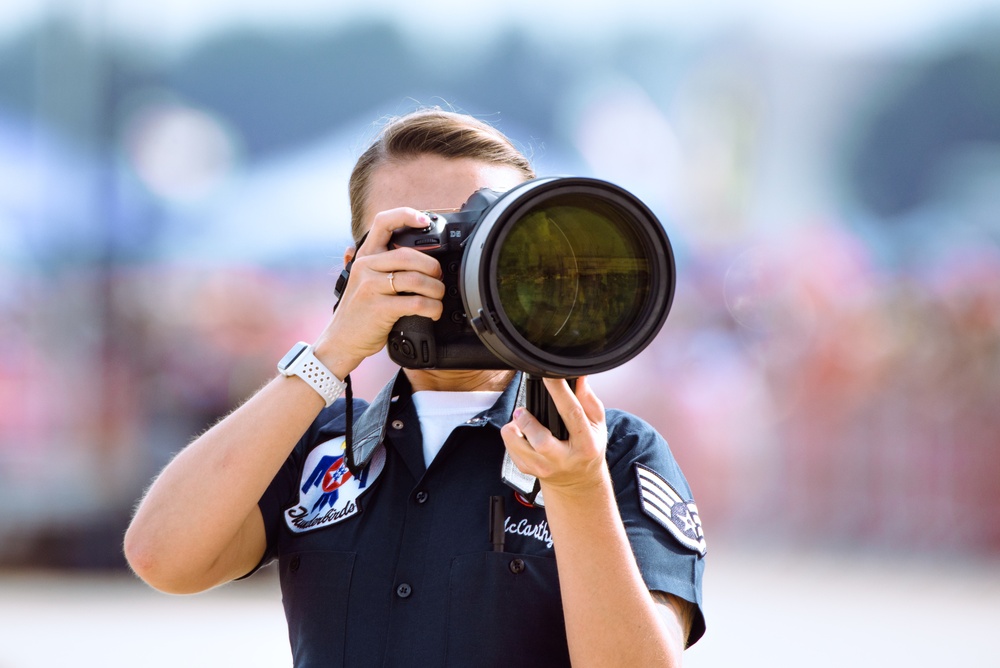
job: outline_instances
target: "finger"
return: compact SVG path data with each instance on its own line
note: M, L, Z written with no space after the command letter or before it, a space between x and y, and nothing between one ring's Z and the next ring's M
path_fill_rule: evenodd
M552 434L549 429L542 424L527 410L519 407L514 412L514 423L523 435L533 450L540 451L547 451L551 446L553 442L558 442Z
M442 278L442 270L439 260L428 254L412 248L398 248L360 258L355 265L356 270L360 264L362 268L385 274L396 271L397 277L400 272L409 271L417 272L436 279ZM398 288L399 293L405 291Z
M515 422L511 422L501 427L501 435L508 453L514 463L521 472L531 475L537 475L543 472L544 458L532 446Z
M396 270L385 274L386 278L385 290L386 294L394 295L405 294L416 294L433 299L443 299L445 292L445 287L443 282L424 273L417 271L406 270L402 271ZM388 280L391 275L392 279Z
M401 207L377 213L374 217L366 238L358 252L358 257L386 251L392 234L396 230L406 227L422 228L428 226L432 223L426 213L407 207Z
M586 375L577 379L575 394L589 421L593 424L603 423L605 420L605 408L603 403L593 390Z
M389 307L395 321L404 316L416 315L429 318L434 321L439 320L443 313L443 304L440 299L434 299L416 295L392 296Z
M526 448L530 449L530 445L527 441L523 433L515 422L509 422L501 427L501 435L505 443L509 446L513 446L519 450Z
M380 271L372 267L371 262L383 254L361 259L354 269L338 310L342 314L353 313L355 317L373 324L381 323L386 327L390 327L401 317L408 315L419 315L435 320L440 319L443 309L444 284L437 279L416 271ZM393 281L389 281L389 274L393 273Z

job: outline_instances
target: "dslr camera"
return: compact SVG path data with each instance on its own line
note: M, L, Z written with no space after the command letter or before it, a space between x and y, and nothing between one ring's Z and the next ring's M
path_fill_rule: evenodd
M516 369L538 377L573 378L614 368L634 357L654 339L664 323L673 300L676 271L670 240L654 214L635 195L606 181L582 177L548 177L529 180L503 193L485 189L472 194L458 212L430 213L431 225L424 229L404 229L393 233L389 247L411 247L432 255L441 263L445 290L443 315L437 322L420 316L403 317L396 323L387 341L389 357L402 367L420 369Z

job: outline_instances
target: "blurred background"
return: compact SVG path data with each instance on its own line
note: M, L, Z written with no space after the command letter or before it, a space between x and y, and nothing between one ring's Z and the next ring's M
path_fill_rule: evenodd
M79 665L133 665L139 651L147 665L288 665L287 642L272 573L189 600L151 594L129 576L119 546L133 506L152 477L189 440L267 381L291 342L314 339L327 320L350 229L345 180L383 118L431 104L468 112L499 126L532 157L539 173L603 177L636 192L660 216L676 249L679 277L674 309L657 341L635 361L592 379L607 403L643 415L666 436L692 485L708 536L707 637L689 652L689 665L1000 665L1000 419L1000 1L984 0L795 3L785 0L744 3L630 0L584 10L568 2L479 5L441 0L426 8L391 0L364 2L185 0L154 7L114 0L17 0L0 5L0 667L54 665L69 651ZM356 393L369 399L394 372L386 357L375 357L354 374Z

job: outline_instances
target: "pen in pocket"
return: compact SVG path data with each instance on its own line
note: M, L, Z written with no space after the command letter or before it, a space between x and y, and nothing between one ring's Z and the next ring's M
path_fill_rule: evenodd
M492 545L493 551L500 552L504 552L505 530L505 501L503 496L490 496L490 538Z

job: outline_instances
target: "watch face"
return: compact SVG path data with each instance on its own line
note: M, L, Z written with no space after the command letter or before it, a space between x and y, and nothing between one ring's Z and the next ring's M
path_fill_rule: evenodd
M308 344L300 342L291 348L287 354L280 360L277 366L279 370L284 371L289 368L294 361L308 348Z

